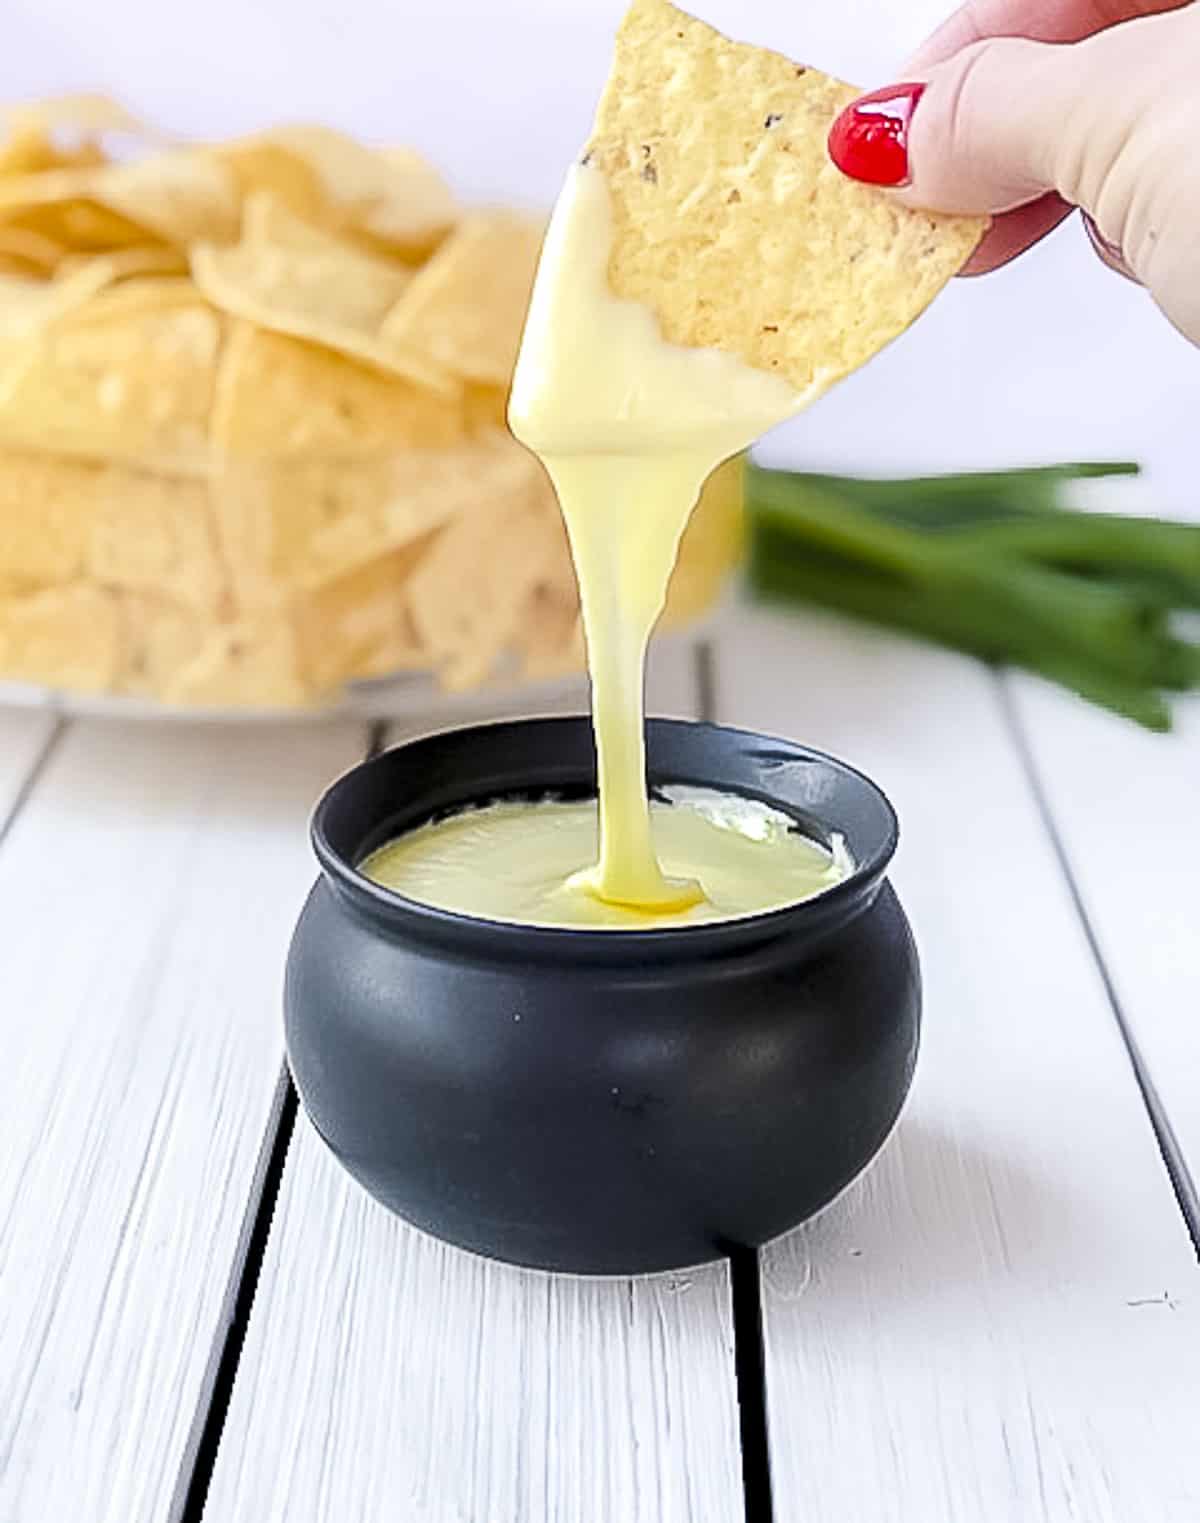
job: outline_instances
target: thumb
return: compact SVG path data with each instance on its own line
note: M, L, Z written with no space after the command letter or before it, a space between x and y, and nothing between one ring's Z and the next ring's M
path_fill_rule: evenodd
M854 179L897 188L897 198L913 207L973 214L1003 213L1058 187L1056 160L1064 131L1088 105L1088 91L1076 63L1077 46L1050 45L1016 38L994 38L972 44L909 81L869 93L845 108L830 130L829 151L836 165Z
M1055 189L1074 199L1057 184L1056 151L1065 123L1086 105L1086 91L1072 66L1075 49L1012 38L997 38L978 42L929 70L914 95L906 135L906 176L898 195L907 205L977 214L1004 212Z
M912 82L890 86L854 101L833 124L829 146L834 162L852 177L897 188L897 198L914 207L974 214L1001 213L1053 190L1095 215L1119 165L1126 183L1157 146L1150 119L1196 104L1194 83L1200 37L1200 5L1123 24L1073 44L1050 44L1009 37L981 40L915 75Z
M1200 342L1200 283L1194 278L1200 235L1200 96L1195 83L1200 62L1200 2L1172 12L1124 22L1076 43L1048 44L1010 37L983 40L916 74L915 81L879 90L852 103L833 124L828 145L835 163L854 178L885 186L910 207L973 214L1003 213L1052 192L1089 213L1104 242L1123 251L1123 258L1178 327Z

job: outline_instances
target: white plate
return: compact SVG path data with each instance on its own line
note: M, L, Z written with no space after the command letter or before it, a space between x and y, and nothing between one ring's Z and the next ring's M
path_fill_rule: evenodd
M500 675L480 689L463 693L444 693L430 674L411 672L349 684L341 694L324 703L304 708L178 706L124 695L70 692L49 687L0 681L0 708L42 709L66 716L167 723L269 724L326 722L335 718L396 721L408 724L483 721L536 713L588 712L591 706L588 679L583 673L534 683ZM682 643L691 646L715 633L738 605L734 594L728 590L709 611L685 627L674 627L655 634L651 647L656 650Z
M245 724L326 722L332 718L393 719L410 721L484 718L548 708L558 711L588 708L587 678L578 676L534 684L492 685L471 693L445 694L428 676L407 674L394 678L351 684L342 694L321 705L303 708L177 706L128 696L99 693L76 693L26 684L0 683L0 707L49 710L66 716L147 722Z

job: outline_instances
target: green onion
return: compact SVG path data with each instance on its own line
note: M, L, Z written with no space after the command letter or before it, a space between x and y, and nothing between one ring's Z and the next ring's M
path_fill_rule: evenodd
M1010 472L983 472L887 481L747 468L751 587L764 599L789 603L816 603L972 654L988 662L1025 667L1155 731L1171 727L1166 693L1200 686L1200 648L1176 629L1176 612L1200 609L1200 525L1097 514L1071 509L1062 500L1063 488L1080 478L1135 474L1135 464L1065 464Z

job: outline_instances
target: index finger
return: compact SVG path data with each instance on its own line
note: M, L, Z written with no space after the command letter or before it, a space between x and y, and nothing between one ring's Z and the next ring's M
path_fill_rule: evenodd
M902 73L905 77L946 59L967 46L990 37L1018 37L1049 43L1071 43L1128 20L1181 8L1191 0L969 0L943 22L908 61Z

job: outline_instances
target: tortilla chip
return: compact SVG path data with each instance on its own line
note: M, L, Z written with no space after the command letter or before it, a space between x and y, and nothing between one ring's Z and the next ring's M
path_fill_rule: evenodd
M117 680L123 662L122 623L116 596L84 583L49 589L0 602L0 678L79 691L97 691L111 688Z
M420 157L408 149L372 150L334 130L320 126L299 125L274 129L242 142L239 150L242 177L265 189L285 182L288 188L281 198L298 214L315 216L323 210L332 227L355 231L412 256L428 253L451 227L457 214L454 200L441 177ZM296 173L280 180L280 153L288 156L312 176L311 182Z
M79 322L59 322L41 332L0 366L0 439L12 445L151 463L204 465L222 325L209 307L193 298L188 302L130 310L129 286L105 294L119 303L117 315L103 311Z
M418 541L316 585L293 593L279 607L254 611L233 623L207 632L198 651L186 649L190 628L176 616L173 625L159 609L158 652L145 648L143 665L156 653L171 661L175 651L184 650L183 661L144 676L168 702L193 705L287 707L305 705L333 693L347 681L425 667L427 658L417 641L403 597L404 583L426 544Z
M108 271L99 261L91 263L47 281L34 278L6 277L0 280L0 341L36 339L56 321L84 306L107 283Z
M0 222L0 254L9 258L17 258L41 275L48 275L54 272L65 252L63 245L39 232L29 228L8 226Z
M490 428L508 431L507 412L510 387L506 384L495 386L467 384L463 394L463 405L465 425L469 433Z
M409 285L382 327L384 339L425 355L454 374L485 386L504 387L512 376L544 231L543 222L509 212L488 212L468 216Z
M354 225L385 244L414 254L430 252L452 228L457 218L458 208L448 186L433 166L414 150L403 146L392 146L373 150L373 156L382 169L381 177L360 202L365 210L354 218Z
M524 453L511 457L525 475L524 489L514 492L506 481L502 490L488 491L482 484L476 507L453 520L437 537L412 574L406 595L418 638L436 664L439 680L447 690L461 691L486 681L513 643L529 594L550 572L563 549L562 519L545 477L537 463Z
M544 682L580 673L586 669L586 647L581 617L576 600L565 595L553 584L541 584L533 589L519 617L516 644L519 659L518 679L525 682Z
M326 128L295 128L288 141L317 170L327 195L340 211L345 224L414 256L430 252L452 227L457 215L456 202L438 171L412 150L396 147L375 152Z
M370 454L363 458L287 457L260 462L232 460L213 480L214 507L221 554L230 571L236 604L242 610L274 605L291 589L345 570L345 560L324 561L316 546L323 532L338 530L345 521L374 523L389 471L389 457Z
M360 565L408 545L478 504L482 493L515 493L528 489L528 467L518 458L515 443L498 435L434 451L410 450L361 457L284 459L263 464L231 464L213 484L222 553L232 575L240 608L274 603L289 590L315 586Z
M0 452L0 581L39 584L64 583L83 578L86 563L89 527L94 511L97 467L85 463L60 460L49 456Z
M31 453L0 451L0 581L46 585L87 579L116 588L142 589L168 596L182 606L217 617L228 607L225 574L216 550L206 482L178 480L116 466Z
M130 318L179 309L200 309L212 315L212 310L190 277L167 274L132 273L123 279L119 278L125 250L90 258L71 265L70 274L76 274L86 269L93 272L93 279L104 282L87 300L73 303L66 313L60 314L62 321L76 327L91 323L119 324Z
M78 171L79 176L91 174L91 187L82 193L130 219L165 242L185 247L202 238L217 240L235 238L240 218L236 183L231 173L200 150L191 149L157 154L91 171Z
M114 467L102 468L97 486L98 507L89 525L86 564L92 580L117 588L159 593L183 606L217 619L230 611L230 596L224 567L219 556L207 481L176 479Z
M771 52L733 42L663 0L634 0L618 34L615 59L585 157L605 174L615 229L608 279L615 294L650 306L668 340L684 345L718 347L785 378L807 399L854 369L906 328L964 263L984 231L986 220L910 211L883 192L844 177L828 158L825 139L836 115L859 91Z
M462 437L463 423L457 402L342 356L327 348L240 322L227 344L222 362L213 417L213 443L224 455L257 457L290 454L341 454L371 450L388 452L413 447L439 447Z
M51 169L92 166L105 163L105 153L94 139L102 132L117 130L112 121L122 120L121 132L143 131L118 109L96 97L71 97L54 101L19 105L0 110L4 139L0 144L0 177L38 173ZM118 114L107 126L99 125L104 109ZM64 143L64 135L72 140Z
M196 281L219 306L232 299L229 309L280 331L293 332L296 324L347 329L351 334L374 338L384 317L412 278L409 269L371 258L337 237L297 218L271 196L253 196L245 207L242 242L223 248L202 242L192 253Z
M151 277L186 277L189 269L188 261L185 251L163 244L141 244L110 251L102 255L68 254L58 263L58 274L65 275L86 267L98 265L101 259L109 283L114 284ZM0 223L0 249L4 246L5 229Z
M4 142L0 144L0 178L39 172L51 168L60 167L60 158L49 136L40 128L30 125L26 125L10 130Z
M426 667L428 661L403 594L407 581L426 548L427 540L419 540L294 595L288 604L290 624L297 642L302 670L314 691L326 694L346 682Z
M388 458L373 504L360 500L353 511L344 512L336 522L329 522L313 536L312 551L315 567L353 565L383 551L402 547L462 514L471 512L482 502L520 496L529 491L531 464L511 438L496 430L443 450L412 450Z
M321 221L328 205L319 178L313 166L266 135L243 138L226 143L212 145L205 150L228 169L233 177L244 205L248 205L251 198L266 195L299 217L311 222Z
M320 226L317 218L298 215L271 190L250 192L242 205L242 245L267 250L286 250L323 257L335 261L345 254L353 260L359 256L355 248L346 244L341 237ZM407 267L397 273L402 287L407 281Z
M116 596L122 623L123 663L117 684L121 693L159 700L175 679L177 674L200 656L210 636L211 622L191 610L152 593L121 593Z
M196 282L216 307L271 330L308 339L422 385L454 394L457 388L441 367L401 345L385 342L381 336L382 323L413 276L406 267L367 256L343 240L297 218L273 198L260 195L247 203L242 242L227 248L201 244L192 251L192 269Z
M272 615L258 615L212 630L198 654L164 682L161 695L167 703L199 707L264 707L268 709L311 705L314 695L302 672L296 637L286 622Z
M711 608L740 559L743 546L743 457L736 456L717 467L705 484L681 540L676 564L670 581L660 627L673 629L694 621Z
M26 229L53 240L77 252L107 253L113 250L146 243L147 233L138 224L108 207L80 198L29 206L0 208L0 221L9 226ZM0 188L7 183L0 179Z
M387 548L381 542L378 522L392 468L390 457L369 456L363 459L287 458L261 465L232 463L214 482L217 527L225 563L229 566L239 608L276 604L290 590L329 578ZM337 537L350 535L351 554L336 546Z
M68 133L76 136L93 137L110 133L149 139L163 137L112 99L97 93L74 93L11 105L0 112L0 119L13 134L32 132L47 136L53 133Z
M31 209L89 202L142 231L136 241L145 242L147 233L181 247L198 239L227 240L236 236L238 217L237 185L230 171L199 149L153 154L133 161L82 168L61 169L0 179L0 219L29 213ZM117 242L127 241L123 228L118 228Z
M551 554L539 579L530 589L518 617L514 638L520 679L530 681L544 681L582 670L587 664L577 585L564 527L557 553Z

